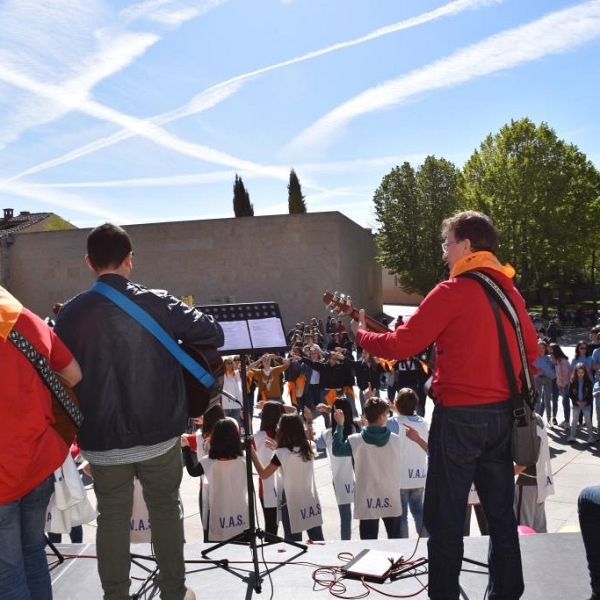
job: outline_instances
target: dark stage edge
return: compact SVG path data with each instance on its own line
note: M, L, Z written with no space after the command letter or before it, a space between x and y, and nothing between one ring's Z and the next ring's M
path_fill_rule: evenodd
M226 558L230 560L229 571L212 565L190 562L206 560L200 555L210 544L187 544L185 548L187 585L196 591L198 599L213 597L235 600L247 598L261 598L281 600L298 600L309 597L334 598L328 590L314 584L313 573L319 566L341 566L340 553L350 553L356 555L365 548L402 554L406 560L415 552L413 559L427 555L426 540L421 540L415 550L415 540L410 540L333 541L320 545L308 545L307 551L301 554L291 545L280 543L258 549L259 569L261 576L260 593L256 590L251 550L248 545L228 545L212 552L208 558L217 560ZM586 600L591 594L584 548L580 533L554 533L548 534L525 535L520 537L525 579L524 600ZM103 598L94 557L95 546L86 544L70 545L57 545L58 551L66 556L77 555L74 559L68 558L61 564L57 564L54 554L47 548L55 600L94 600ZM465 600L483 599L487 583L487 574L483 568L464 561L460 581ZM417 592L427 581L426 573L417 579L411 578L373 585L369 598L386 598L378 590L390 595L405 596ZM465 537L465 558L487 563L488 537ZM336 597L353 597L365 591L359 581L345 580L346 592ZM156 588L151 585L138 596L142 600L158 599L160 595ZM132 552L142 556L149 555L150 546L146 544L132 545ZM146 577L147 573L140 567L132 565L132 577ZM132 594L138 592L143 582L135 579L130 590ZM139 560L140 564L153 568L153 561ZM427 591L422 591L416 598L427 598ZM242 565L234 561L245 561Z

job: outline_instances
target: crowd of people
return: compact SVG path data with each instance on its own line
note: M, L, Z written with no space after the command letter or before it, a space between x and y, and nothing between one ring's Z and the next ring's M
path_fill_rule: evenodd
M599 441L600 427L600 325L594 325L589 332L589 341L579 340L575 347L574 356L569 358L557 342L548 340L546 329L538 329L538 355L533 364L535 368L535 384L540 397L539 414L545 415L547 428L561 427L566 431L569 443L575 443L578 429L585 423L588 444L593 444ZM559 401L562 408L562 423L558 423L559 415ZM596 424L594 429L594 411Z
M147 314L172 338L194 346L219 348L225 339L220 323L165 291L151 290L129 279L133 266L133 245L124 229L108 223L94 229L88 236L86 261L98 282L60 307L53 330L0 287L0 368L9 393L0 404L3 427L2 448L20 459L0 466L0 534L12 542L0 550L0 587L9 597L51 599L52 592L45 560L44 518L52 487L52 474L67 455L68 447L53 428L52 395L12 342L13 329L21 332L77 392L84 420L77 434L82 457L89 463L98 509L96 546L98 571L105 599L118 600L130 597L130 529L135 479L140 482L151 523L161 597L170 600L194 600L196 594L186 584L183 525L179 495L183 468L199 479L199 509L206 542L228 540L248 528L247 460L251 460L260 479L259 494L267 534L277 536L281 522L284 540L322 540L324 516L313 469L318 448L326 451L338 506L341 539L350 539L352 519L358 520L360 539L377 539L381 520L389 538L407 537L409 512L420 535L428 538L429 598L458 598L465 518L473 493L478 495L483 526L490 537L488 597L492 600L521 598L524 588L517 526L545 529L544 501L553 488L546 429L558 427L558 401L560 397L571 440L576 435L582 415L590 443L596 442L592 411L599 398L600 343L597 328L588 342L580 342L571 361L555 341L544 340L525 311L525 302L513 285L514 269L496 259L497 233L489 217L469 210L445 220L442 225L442 253L451 275L427 296L413 317L384 334L369 331L363 309L351 325L354 341L339 317L299 323L288 333L289 349L284 355L269 353L251 358L242 370L239 356L224 356L223 398L196 420L197 431L185 433L189 424L183 375L177 358L138 317L121 307L121 297ZM528 363L533 367L541 399L538 429L542 441L540 457L535 465L515 465L509 452L513 408L501 353L490 341L497 326L480 283L465 275L475 270L488 274L513 305L521 323ZM579 497L580 520L591 576L594 600L598 599L600 579L597 546L599 491L591 487ZM255 410L260 422L248 457L242 449L244 409ZM520 360L517 338L508 321L503 321L510 359L517 371ZM13 452L34 437L44 440L32 452ZM425 417L429 381L433 407L428 428ZM21 405L28 418L16 417L10 406ZM323 419L318 432L315 419Z

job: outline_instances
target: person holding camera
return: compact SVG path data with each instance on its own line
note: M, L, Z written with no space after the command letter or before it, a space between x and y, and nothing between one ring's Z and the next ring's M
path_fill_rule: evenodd
M283 402L283 374L289 367L290 362L289 359L283 359L281 364L273 364L273 360L280 360L276 354L265 353L256 361L250 364L248 369L249 373L257 384L258 390L258 400L271 400Z

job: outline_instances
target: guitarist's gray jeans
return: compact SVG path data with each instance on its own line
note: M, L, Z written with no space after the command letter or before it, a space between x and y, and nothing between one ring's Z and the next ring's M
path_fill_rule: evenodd
M165 454L152 459L131 464L107 466L91 465L95 493L98 501L97 540L98 569L104 593L104 600L125 600L130 598L130 522L132 511L134 474L138 477L142 485L152 530L152 538L159 571L157 580L164 600L181 600L186 593L183 548L184 541L182 516L179 501L179 489L182 478L181 448L177 444Z

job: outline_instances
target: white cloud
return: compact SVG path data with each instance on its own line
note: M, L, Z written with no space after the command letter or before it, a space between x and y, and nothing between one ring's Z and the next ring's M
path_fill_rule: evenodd
M110 220L114 220L118 222L122 222L127 218L116 211L109 210L92 202L81 196L52 190L41 190L21 182L16 182L2 187L3 195L12 195L26 198L49 204L52 211L58 206L69 210Z
M219 83L198 94L182 107L159 115L150 120L153 124L162 125L211 108L223 101L238 91L246 82L271 71L319 57L335 51L361 44L384 36L447 16L455 15L465 10L475 9L503 2L503 0L455 0L439 8L376 30L358 38L336 44L281 62L234 77ZM10 177L5 181L14 181L26 176L67 163L136 135L132 129L124 129L114 134L85 145L56 158L31 167ZM148 0L134 5L123 11L123 16L129 19L140 18L153 14L158 10L162 10L173 6L175 0ZM203 3L207 10L220 4L224 0L209 0Z
M29 184L31 188L45 189L60 188L66 189L89 188L128 188L188 186L232 181L236 173L245 180L258 179L265 176L259 172L243 170L221 170L212 172L153 177L98 181L64 182ZM389 169L406 161L412 164L421 164L426 157L423 153L411 155L374 157L372 158L315 163L305 163L297 165L295 170L302 173L302 185L306 188L319 190L319 195L352 195L356 193L356 188L345 188L329 189L314 183L309 179L309 175L323 175L345 173L354 173L359 170L363 173L369 170ZM287 171L288 166L270 166L276 168ZM313 194L311 200L320 197ZM9 179L4 183L10 183Z
M94 86L104 79L127 67L160 38L153 33L129 33L121 31L104 4L96 0L54 0L50 3L33 0L16 0L0 5L0 63L9 71L43 82L53 82L64 87L74 100L86 98ZM69 106L46 97L41 97L24 88L16 91L3 86L2 102L7 105L6 118L0 120L0 149L18 139L25 130L59 119L70 110Z
M567 9L555 12L529 24L497 34L426 66L367 90L336 108L302 132L288 144L286 150L292 152L309 151L314 154L316 148L325 148L333 144L348 123L361 115L390 108L404 102L418 94L455 85L554 54L566 52L600 36L600 0L594 0Z
M161 38L157 33L128 32L124 29L133 21L142 19L173 28L222 4L228 0L148 0L137 3L118 13L113 13L108 4L99 0L54 0L43 2L39 0L9 0L0 7L0 63L15 73L21 73L37 81L60 83L76 98L85 98L98 83L127 67ZM32 96L29 91L3 90L0 85L0 101L7 105L6 118L0 121L0 149L17 140L25 130L60 119L72 108L60 102L54 102L47 97Z
M172 27L176 27L213 9L227 1L227 0L147 0L134 4L124 9L120 13L121 17L127 21L140 20L144 19Z
M157 144L184 155L212 163L231 167L237 170L246 170L277 179L288 179L287 168L263 166L248 160L240 159L211 148L183 140L161 128L153 122L126 115L80 95L74 95L71 90L59 85L45 84L34 80L21 73L15 72L0 63L0 80L61 105L68 110L76 110L98 119L118 125ZM0 185L8 183L5 179Z
M214 172L201 174L177 175L159 177L137 178L122 180L71 182L44 184L30 184L30 187L43 189L60 188L127 188L150 187L164 187L185 186L228 181L233 181L236 173L244 177L251 178L253 173L242 172L231 170Z

